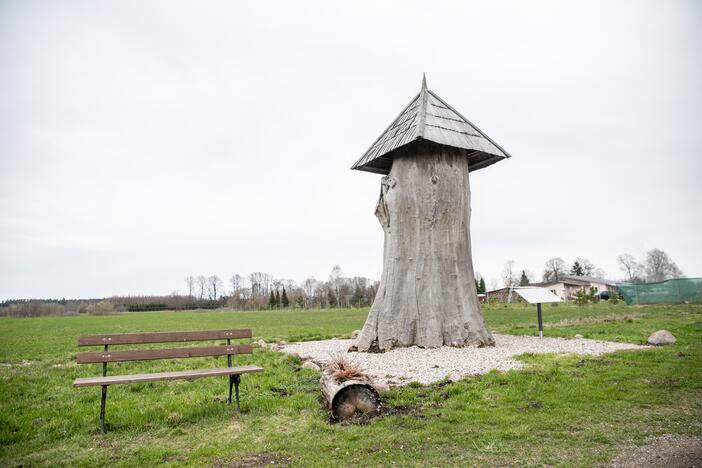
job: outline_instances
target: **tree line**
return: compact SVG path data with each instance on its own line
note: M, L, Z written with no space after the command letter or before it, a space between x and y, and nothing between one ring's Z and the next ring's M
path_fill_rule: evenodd
M289 279L279 279L268 273L254 272L247 275L235 274L230 277L227 286L218 275L186 276L185 281L185 294L175 292L165 296L115 296L102 299L76 299L8 300L0 303L0 315L18 316L67 315L87 313L96 315L130 311L184 310L226 308L239 310L292 309L311 309L357 307L367 307L373 304L379 282L363 277L345 277L340 266L334 265L327 280L323 281L309 277L299 284Z
M379 282L365 277L344 277L340 266L335 264L325 282L310 276L299 284L289 279L279 279L268 273L254 272L247 275L233 274L226 283L217 275L186 276L185 280L186 294L175 292L166 296L116 296L108 298L84 299L25 299L0 301L0 315L23 316L90 314L105 314L124 311L180 310L226 308L241 310L286 309L311 309L351 307L367 307L373 304ZM617 256L617 262L627 282L636 283L657 282L682 276L682 272L666 252L656 248L650 250L639 260L629 253ZM560 257L553 257L545 262L541 281L558 281L570 276L604 277L604 271L585 258L578 257L568 264ZM513 260L505 262L501 277L504 287L524 286L532 284L534 275L526 269L517 269ZM485 279L477 272L475 286L479 294L487 291ZM489 289L498 289L498 284L493 281Z
M644 258L639 261L632 255L627 253L618 256L617 261L621 270L624 272L626 280L631 283L647 283L664 281L668 279L682 277L683 273L677 265L668 255L667 253L659 249L655 248L647 252Z
M223 281L217 276L189 276L185 278L188 297L196 299L222 300L227 307L239 310L302 308L363 307L372 305L378 286L378 281L363 277L345 277L340 266L335 264L325 282L309 276L301 284L289 279L276 278L271 274L260 272L254 272L247 275L235 274L229 278L228 288L223 288Z
M624 276L626 282L635 283L660 282L668 279L681 277L683 273L667 253L659 249L655 248L648 251L641 260L637 260L633 255L627 253L617 256L617 263ZM544 265L541 281L546 282L560 281L569 277L588 277L604 279L606 273L587 259L582 257L576 257L572 263L567 263L562 257L554 257L547 260ZM527 286L533 283L533 274L525 269L515 269L515 260L508 260L504 265L501 275L501 279L503 287ZM478 275L479 280L476 280L476 287L479 293L485 293L485 281ZM497 285L493 284L491 289L497 289Z

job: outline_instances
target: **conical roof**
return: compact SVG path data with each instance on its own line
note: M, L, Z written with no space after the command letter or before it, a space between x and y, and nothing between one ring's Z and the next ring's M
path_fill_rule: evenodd
M352 167L353 169L383 174L389 173L396 150L419 140L426 140L445 146L461 148L468 150L469 166L470 171L481 169L511 156L472 123L434 93L427 89L426 79L424 76L421 90L384 132Z

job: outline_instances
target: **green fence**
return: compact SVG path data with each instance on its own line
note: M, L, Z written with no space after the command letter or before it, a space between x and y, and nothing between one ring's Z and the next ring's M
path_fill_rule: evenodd
M629 283L618 284L617 286L622 296L627 304L670 304L686 302L693 303L702 303L702 278L679 278L656 283L633 284Z

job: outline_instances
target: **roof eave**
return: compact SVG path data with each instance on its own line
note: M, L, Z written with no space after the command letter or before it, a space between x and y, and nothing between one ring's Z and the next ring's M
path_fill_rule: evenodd
M438 145L471 151L471 148L464 148L445 144L431 140L417 137L417 138L399 147L392 150L392 151L363 164L355 164L349 169L380 174L387 175L391 169L384 169L385 164L377 164L390 160L389 166L392 167L392 161L401 150L414 143L421 141L427 141ZM501 155L497 155L478 150L473 150L473 153L467 156L469 160L474 159L479 156L487 156L474 164L469 164L469 173L487 167L507 158Z

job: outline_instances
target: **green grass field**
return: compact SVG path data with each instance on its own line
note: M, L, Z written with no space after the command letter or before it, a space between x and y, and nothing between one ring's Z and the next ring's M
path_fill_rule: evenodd
M649 436L664 434L702 435L702 305L632 307L601 304L586 307L564 306L544 308L546 336L581 336L642 344L651 332L665 327L679 339L673 346L593 357L566 355L522 355L526 368L424 387L414 383L384 396L387 414L366 424L330 424L319 397L318 373L302 369L296 358L257 349L249 356L237 357L236 364L261 364L266 373L242 377L242 415L225 403L227 387L225 377L110 387L107 405L107 436L98 435L99 387L76 389L71 386L74 378L99 375L100 365L75 365L76 336L93 333L241 328L253 328L255 339L296 341L348 336L364 322L367 310L240 312L164 312L72 317L0 318L0 465L154 465L163 464L256 466L277 463L306 466L426 466L506 465L537 466L545 465L588 466L606 463L628 445L642 443ZM484 307L490 329L510 334L537 334L534 308L496 305ZM226 358L202 358L176 361L110 364L111 373L151 372L225 365Z

